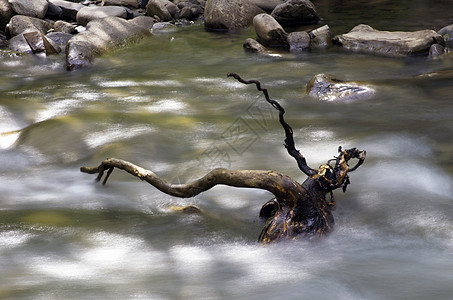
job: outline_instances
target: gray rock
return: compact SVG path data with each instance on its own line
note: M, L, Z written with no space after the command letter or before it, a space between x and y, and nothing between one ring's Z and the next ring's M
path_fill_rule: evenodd
M223 31L232 30L249 27L253 22L253 18L257 15L264 12L262 9L246 0L207 0L204 12L204 22L206 30L218 30Z
M445 47L439 44L432 44L429 51L429 57L432 58L436 58L445 54Z
M14 15L11 19L8 25L7 25L10 35L15 36L23 33L29 31L39 31L44 34L45 34L54 27L50 23L40 19L21 15Z
M376 30L367 25L361 24L352 29L349 33L334 37L334 41L349 50L391 56L402 56L416 54L427 54L432 44L439 43L444 43L442 36L432 30L424 30L412 32L405 32L397 31L393 32Z
M150 16L156 16L162 21L167 22L165 21L170 21L176 18L179 11L179 9L176 5L171 2L167 0L150 0L147 5L146 8L147 14Z
M359 83L351 81L343 81L332 75L324 74L316 74L307 85L306 90L309 95L318 98L319 100L332 102L333 101L348 101L365 100L371 98L375 93L375 89L372 85Z
M12 8L17 14L22 15L39 18L42 19L46 14L48 8L48 4L47 0L9 0L9 4L10 3Z
M83 26L87 25L90 21L98 19L102 19L108 17L117 17L125 19L127 18L127 10L123 7L114 6L104 7L91 6L87 6L80 9L76 15L76 19L78 24Z
M47 39L53 41L55 44L64 49L69 40L74 36L71 34L66 33L62 32L51 32L46 35L46 37Z
M67 19L76 20L76 16L79 10L86 6L81 4L63 0L48 0L50 4L58 7L62 10L63 18Z
M76 30L74 25L70 23L63 21L59 20L54 23L54 31L57 32L61 32L71 34L76 33Z
M246 51L257 53L267 53L267 49L261 44L257 41L251 38L247 38L244 43L243 46Z
M15 52L22 53L26 53L31 54L33 53L32 50L25 39L22 33L13 37L9 40L9 49Z
M285 0L248 0L266 12L271 13L275 8L277 6L285 2Z
M280 24L270 15L265 13L261 13L263 14L256 15L253 20L254 29L258 37L258 41L262 44L269 47L280 48L287 48L289 47L287 38L287 34Z
M139 0L102 0L101 6L122 6L132 8L138 8L140 7L138 1Z
M311 47L315 49L324 49L330 47L332 44L332 36L333 36L328 25L325 25L321 27L316 29L309 32L309 35L311 39Z
M14 12L11 7L7 0L0 0L0 30L4 30L5 26L9 23L14 14Z
M308 33L304 31L297 31L299 32L295 32L289 33L287 39L289 44L289 48L290 52L301 52L305 50L309 50L310 48L310 37Z
M118 17L109 17L92 21L87 26L87 30L78 34L69 40L66 49L66 69L71 70L85 67L92 64L94 58L108 51L118 48L126 43L133 42L151 35L151 32L145 28L137 25L131 22Z
M308 0L289 0L279 5L272 11L272 15L280 24L284 25L307 24L317 24L320 18L317 12L313 3Z
M151 30L152 33L155 34L160 34L158 33L166 34L168 33L177 31L178 27L174 24L169 22L158 22L154 24Z
M438 35L439 33L444 39L446 43L449 47L453 47L453 24L444 27L438 31Z
M128 21L130 22L128 23L142 27L148 30L151 30L153 26L157 21L153 18L148 16L140 16Z

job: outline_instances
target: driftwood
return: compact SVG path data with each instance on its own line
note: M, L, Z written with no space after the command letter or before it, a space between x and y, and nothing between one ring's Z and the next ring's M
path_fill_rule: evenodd
M322 165L317 169L313 169L308 166L305 158L295 147L292 128L284 120L285 111L277 101L270 99L267 90L262 88L260 82L255 80L246 81L236 74L231 73L227 75L245 84L255 84L258 90L264 93L266 101L279 111L279 120L285 132L285 146L288 152L296 161L301 171L309 177L301 184L284 174L275 171L253 170L231 170L219 168L213 170L203 177L195 181L185 184L172 184L161 178L153 172L124 160L112 158L102 161L98 167L82 167L80 171L91 174L98 174L97 181L101 180L106 172L103 182L104 185L115 168L121 169L149 183L164 193L177 197L186 198L192 197L220 184L236 187L264 189L270 192L276 197L264 204L260 212L260 216L268 220L259 237L259 241L264 244L280 240L291 240L303 237L308 238L323 236L333 230L334 220L330 209L335 203L333 196L333 190L341 187L345 191L348 184L350 183L348 173L357 169L365 160L366 152L355 148L344 150L339 147L337 156ZM349 167L348 162L352 159L357 159L357 163L353 167Z

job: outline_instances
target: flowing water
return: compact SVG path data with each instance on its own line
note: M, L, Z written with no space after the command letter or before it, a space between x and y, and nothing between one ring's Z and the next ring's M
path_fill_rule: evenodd
M424 57L393 58L347 53L336 48L297 55L280 53L268 58L243 52L242 43L246 37L254 37L253 30L229 34L206 33L201 23L162 32L147 40L98 59L94 67L77 72L65 72L61 57L3 56L0 62L0 299L135 299L264 298L309 299L451 299L453 295L453 111L451 76L420 78L420 74L453 68L452 56L430 61ZM204 175L209 170L216 167L239 169L275 169L303 182L305 177L283 147L283 133L276 115L253 86L244 86L225 76L233 71L248 79L258 79L287 110L286 120L293 126L297 145L313 168L333 157L339 146L366 149L368 155L364 165L351 174L351 184L346 193L336 191L335 230L328 238L318 242L303 241L264 246L255 243L263 223L256 217L262 204L271 198L271 194L258 190L219 186L194 198L180 199L165 195L146 183L120 171L114 171L106 187L94 182L93 176L78 172L81 165L95 166L106 157L122 158L143 166L174 182L185 182ZM453 22L451 1L329 1L314 1L335 34L343 33L360 23L367 23L379 29L398 30L438 29ZM371 99L346 103L321 102L306 95L305 87L312 75L325 72L349 80L361 80L377 86L377 93ZM199 205L204 214L183 214L171 211L171 205Z

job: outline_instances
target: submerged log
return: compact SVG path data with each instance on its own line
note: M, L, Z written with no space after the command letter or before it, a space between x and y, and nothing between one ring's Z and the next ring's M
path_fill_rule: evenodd
M313 169L308 166L304 157L295 147L292 128L284 120L285 111L277 101L270 99L267 90L262 88L260 82L255 80L245 81L238 74L227 74L245 84L255 84L258 90L263 92L267 102L279 111L279 120L285 132L285 146L288 152L296 161L300 170L309 177L301 184L284 174L270 170L231 170L220 168L213 170L203 177L187 184L172 184L166 181L151 171L124 160L112 158L102 161L98 167L82 167L80 171L91 174L97 174L97 182L103 178L104 185L115 168L121 169L149 183L164 193L177 197L186 198L195 196L219 184L235 187L264 189L272 193L276 198L264 204L259 215L268 220L259 237L259 241L264 244L282 240L293 240L301 238L310 238L323 236L332 231L334 223L331 208L335 203L332 191L341 187L346 191L346 187L350 183L348 173L354 171L364 162L366 153L355 148L344 150L339 146L339 155L328 161L317 169ZM349 167L348 162L353 159L359 160L353 167Z

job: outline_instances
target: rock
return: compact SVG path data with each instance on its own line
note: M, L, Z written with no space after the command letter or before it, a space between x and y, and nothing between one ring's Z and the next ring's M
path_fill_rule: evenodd
M74 36L71 34L66 33L62 32L51 32L46 35L46 37L47 39L52 41L61 48L64 49L69 40Z
M76 30L74 25L70 23L63 21L59 20L54 23L54 31L57 32L61 32L71 34L76 33Z
M102 19L108 17L117 17L125 19L127 18L127 10L123 7L114 6L104 7L89 6L85 6L78 11L76 18L78 24L83 26L87 25L90 21L98 19Z
M7 0L0 0L0 30L4 30L5 26L9 23L14 14L14 12Z
M58 6L50 2L48 4L48 10L47 10L45 18L55 20L59 20L64 19L63 10Z
M8 25L7 25L9 32L11 36L15 36L23 33L27 31L39 31L44 34L45 34L54 27L50 23L40 19L26 16L18 15L14 15L11 19Z
M256 53L266 53L267 51L267 49L257 41L251 38L247 38L244 43L243 46L245 50Z
M349 50L391 56L402 56L416 54L427 54L432 44L439 43L443 43L443 39L441 35L432 30L424 30L412 32L405 32L397 31L393 32L376 30L367 25L361 24L352 29L349 33L335 36L333 40L345 48Z
M206 30L218 30L222 31L239 29L249 27L253 22L253 18L257 15L264 12L262 9L246 0L207 0L204 12L204 22Z
M320 49L324 49L330 47L332 44L332 34L328 25L325 25L310 32L309 31L309 35L311 40L311 47L313 48Z
M436 58L444 54L445 54L445 47L439 44L432 44L429 51L429 57L432 58Z
M163 33L164 34L171 32L177 31L178 27L174 24L169 22L158 22L154 24L151 30L152 33L155 34Z
M439 33L444 39L446 43L449 47L453 47L453 24L444 27L438 31L438 35Z
M258 41L264 45L269 47L280 48L288 48L287 34L281 26L271 15L265 13L261 13L263 14L256 15L253 20L253 24L258 37Z
M63 18L72 20L76 20L76 16L79 10L85 7L85 6L81 4L63 0L48 0L50 5L54 5L58 7L62 10Z
M302 52L302 51L310 49L310 37L308 33L304 31L298 31L300 32L295 32L289 33L287 38L290 52Z
M128 23L142 27L148 30L151 30L153 26L157 21L153 18L148 16L140 16L128 21L130 22Z
M92 21L87 26L87 30L78 34L69 40L66 49L66 69L73 70L91 65L94 58L106 52L117 48L126 43L136 41L152 34L150 31L131 22L118 17L109 17Z
M156 16L162 21L167 22L165 21L170 21L176 18L179 11L179 9L176 5L171 2L167 0L150 0L147 5L146 8L147 14L150 16Z
M273 10L271 15L282 25L310 24L316 24L319 22L320 18L317 12L313 3L308 0L289 0L279 5Z
M277 6L285 2L285 0L248 0L263 10L268 13L271 13L275 8Z
M343 81L332 75L324 74L316 74L310 81L307 86L306 90L309 95L317 98L323 101L346 101L363 100L371 98L375 93L375 88L372 86L367 84L363 84L351 81Z
M25 39L22 33L13 37L9 40L9 49L15 52L22 53L26 53L31 54L33 53L32 50Z
M9 4L10 3L12 8L17 14L22 15L39 18L42 19L46 14L48 8L48 4L47 0L9 0Z
M102 0L101 6L122 6L130 8L138 8L140 7L138 1L139 0Z

